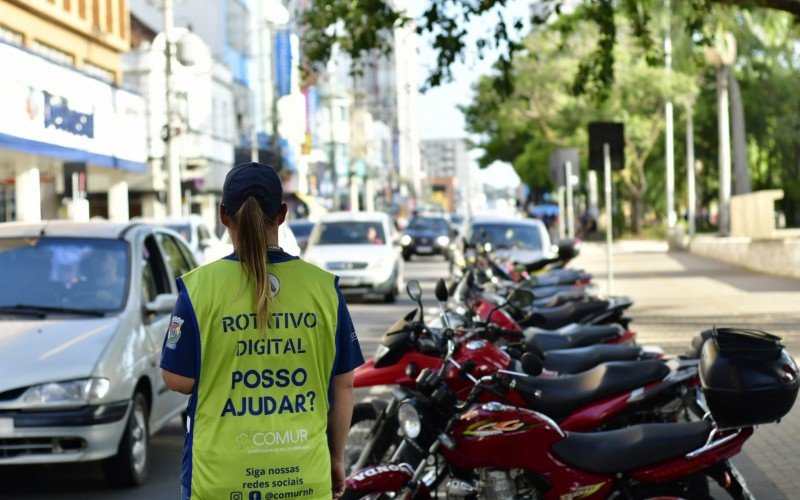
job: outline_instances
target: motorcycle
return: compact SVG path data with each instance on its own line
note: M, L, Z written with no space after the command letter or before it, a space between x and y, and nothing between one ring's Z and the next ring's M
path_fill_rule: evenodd
M558 420L565 430L591 430L603 427L620 427L634 422L674 420L685 407L684 400L691 391L696 375L696 360L674 360L667 363L657 360L602 363L585 372L556 378L538 377L545 364L533 353L525 353L520 361L514 361L506 352L483 339L476 338L476 329L460 336L459 347L448 357L453 366L444 372L444 381L456 396L464 397L471 387L470 382L473 378L499 373L511 380L510 391L485 393L486 401L499 401L541 411ZM348 470L378 461L388 453L396 443L397 415L399 405L422 371L442 368L442 338L418 323L408 328L392 329L384 335L374 358L356 370L354 387L381 385L397 386L391 401L370 411L370 404L362 405L353 421L356 428L347 457ZM440 279L436 292L444 313L447 291ZM403 321L413 318L412 312Z
M398 408L398 420L403 440L388 463L366 467L351 474L346 481L345 499L388 497L426 499L442 490L448 498L542 498L547 499L652 498L667 497L708 500L707 479L712 478L735 499L753 499L738 469L730 461L754 432L753 425L777 421L792 409L800 383L800 372L775 337L742 338L742 332L729 332L704 343L701 356L702 389L696 401L703 410L703 419L694 422L643 424L596 433L566 432L564 427L543 413L497 402L483 402L485 393L504 393L514 388L513 379L500 372L478 378L470 376L473 386L468 397L462 402L446 381L447 370L461 368L455 360L459 342L452 331L444 330L447 347L444 363L438 370L424 369ZM758 384L743 381L758 372ZM754 408L749 399L756 397L763 406ZM753 365L753 350L764 364ZM742 344L751 348L742 356Z

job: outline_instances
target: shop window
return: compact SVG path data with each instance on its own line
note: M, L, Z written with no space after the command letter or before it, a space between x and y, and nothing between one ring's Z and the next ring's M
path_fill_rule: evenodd
M1 40L7 43L19 46L23 46L23 37L22 33L12 30L0 24L0 40Z
M40 55L55 62L68 65L74 65L74 56L50 45L34 40L31 49Z

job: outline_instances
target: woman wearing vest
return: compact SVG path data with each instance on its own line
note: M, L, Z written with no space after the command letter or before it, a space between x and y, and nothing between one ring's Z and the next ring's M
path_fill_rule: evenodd
M178 279L180 293L164 343L161 366L167 387L190 396L182 466L181 490L183 500L268 500L280 498L322 499L341 496L344 488L343 454L353 407L353 370L364 362L355 331L335 276L282 251L278 244L278 226L285 221L288 206L282 203L282 185L275 171L268 166L251 163L237 165L226 175L219 215L234 241L234 254L196 269Z

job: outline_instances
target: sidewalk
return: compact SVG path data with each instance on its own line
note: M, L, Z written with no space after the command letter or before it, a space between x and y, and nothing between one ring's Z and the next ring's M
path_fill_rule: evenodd
M637 301L630 311L640 344L659 344L669 354L682 354L693 336L714 325L743 326L760 329L781 336L790 353L796 360L800 355L800 281L764 275L686 253L666 253L666 244L658 242L622 242L615 245L614 266L614 295L629 295ZM782 422L759 427L745 446L744 453L735 460L756 498L761 499L800 498L800 404L796 404L793 410ZM606 267L605 246L586 242L573 267L583 268L595 274L595 280L604 294L606 287Z

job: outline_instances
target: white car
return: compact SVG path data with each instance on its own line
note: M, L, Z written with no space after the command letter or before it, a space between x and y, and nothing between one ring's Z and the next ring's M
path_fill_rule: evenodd
M490 243L493 251L498 257L506 258L514 262L525 264L547 258L553 257L555 253L546 227L539 219L496 216L476 216L464 222L460 235L453 246L454 258L454 267L463 269L466 265L466 256L474 251L475 245L481 243Z
M215 232L208 227L204 218L197 214L193 214L186 217L156 219L138 218L134 221L156 225L168 228L180 234L187 242L196 259L201 265L212 261L224 256L224 249L220 247L222 244L215 234Z
M197 266L182 237L164 228L136 223L46 221L38 223L0 223L0 392L0 465L102 461L104 475L111 484L130 486L141 484L146 478L150 454L148 438L185 409L188 397L166 389L159 366L165 334L170 326L170 314L177 299L176 278Z
M304 260L339 276L339 287L344 294L377 295L387 302L393 302L404 287L403 270L403 263L399 236L389 216L383 213L373 212L339 212L322 215L312 231L304 255Z
M279 226L278 233L278 245L287 253L294 256L300 256L302 251L300 248L291 228L288 223L285 222ZM227 229L220 240L220 254L215 258L221 258L233 253L233 246L229 233Z

